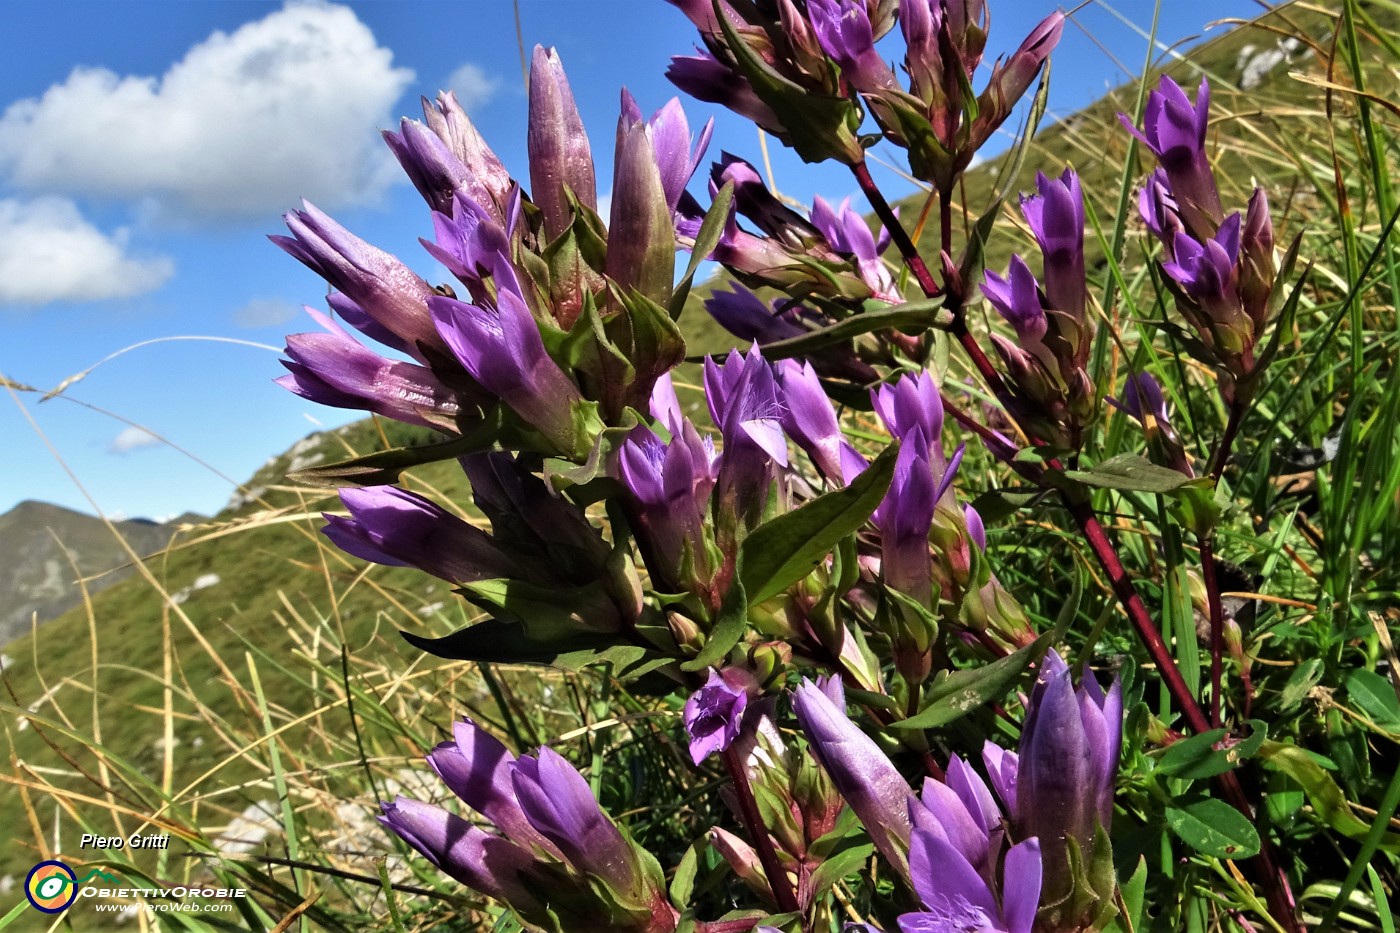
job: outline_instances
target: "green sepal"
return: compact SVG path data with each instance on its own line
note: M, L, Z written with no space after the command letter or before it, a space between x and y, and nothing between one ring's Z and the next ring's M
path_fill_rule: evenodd
M485 420L469 433L462 436L425 444L373 452L335 463L292 472L287 477L293 481L313 486L335 488L358 488L395 484L405 470L420 465L454 459L469 454L490 450L506 431L504 423L504 406L496 405Z
M631 363L632 373L622 397L624 404L645 408L658 378L685 360L685 338L666 309L639 291L631 290L617 296L622 310L604 321L604 330L612 344Z
M743 583L737 577L733 581L718 614L716 621L708 635L705 645L696 657L681 664L681 669L685 671L697 671L716 666L738 644L747 628L748 604Z
M1199 538L1209 535L1218 524L1228 501L1220 492L1215 482L1207 477L1187 481L1172 493L1173 500L1170 506L1170 512L1184 528L1188 529Z
M761 101L769 107L778 118L787 144L807 163L819 163L831 158L852 165L862 162L865 154L856 135L861 121L860 110L851 100L803 87L778 73L751 49L728 16L720 13L717 19L735 63Z
M714 196L698 231L684 275L675 287L668 304L668 312L673 321L678 321L689 297L695 275L703 262L711 255L721 239L730 214L734 195L734 183L727 180Z

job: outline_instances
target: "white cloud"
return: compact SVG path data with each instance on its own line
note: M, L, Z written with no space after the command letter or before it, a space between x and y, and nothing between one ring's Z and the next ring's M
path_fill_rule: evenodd
M463 109L469 113L488 102L500 88L500 79L490 75L476 64L468 62L458 67L448 78L446 89L454 92Z
M232 317L235 324L245 328L263 328L283 325L297 318L300 309L291 303L277 299L258 298L250 301L242 307L234 311Z
M163 442L150 432L142 428L134 426L129 426L121 431L111 442L108 449L110 453L123 455L138 450L161 445Z
M0 305L36 306L61 301L91 301L131 297L160 288L174 273L173 260L162 256L138 257L128 253L129 232L124 227L106 234L84 218L71 200L55 197L43 197L30 200L0 199Z
M102 68L80 67L41 96L12 103L0 118L0 170L16 186L33 191L150 200L170 210L208 216L260 215L293 207L302 195L325 207L374 199L396 176L375 129L389 124L390 108L413 77L412 70L392 67L392 55L350 9L318 2L292 3L231 33L214 32L159 77L123 75Z

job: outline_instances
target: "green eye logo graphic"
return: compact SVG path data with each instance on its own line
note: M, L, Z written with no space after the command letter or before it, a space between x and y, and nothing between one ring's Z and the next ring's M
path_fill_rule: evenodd
M37 863L27 875L25 883L25 895L33 907L47 913L59 913L71 905L77 894L77 879L72 869L65 862L51 860Z

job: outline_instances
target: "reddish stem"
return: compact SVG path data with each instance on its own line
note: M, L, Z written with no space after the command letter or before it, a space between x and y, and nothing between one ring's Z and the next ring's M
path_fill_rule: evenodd
M1210 630L1212 728L1219 728L1222 721L1222 661L1224 649L1223 608L1218 578L1213 553L1213 533L1207 532L1201 536L1199 541L1203 580L1207 596Z
M1195 734L1210 730L1206 717L1186 684L1159 631L1148 612L1089 502L1064 496L1066 504L1162 676L1172 697ZM893 213L863 163L852 167L856 180L928 298L941 294L916 248ZM1260 833L1261 852L1248 863L1256 868L1272 915L1289 933L1304 933L1305 929L1296 918L1285 874L1279 869L1267 833ZM1010 416L1014 409L1005 403L1011 397L999 373L967 329L961 306L961 296L950 296L954 318L951 331ZM1216 778L1228 802L1247 817L1253 819L1253 812L1233 770ZM1217 480L1243 416L1242 406L1235 405L1211 466ZM941 204L939 208L951 217L949 206ZM951 232L941 230L945 244Z
M733 745L723 751L723 758L737 796L743 818L753 840L775 901L783 912L801 912L795 892L787 880L787 874L782 868L771 838L762 819L756 800L749 782L747 771Z
M852 166L852 171L859 185L881 222L889 233L893 242L927 297L937 297L941 292L911 239L901 224L871 176L864 162Z

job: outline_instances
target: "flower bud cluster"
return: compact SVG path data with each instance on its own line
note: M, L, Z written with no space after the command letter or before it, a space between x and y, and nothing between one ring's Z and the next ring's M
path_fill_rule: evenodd
M1084 212L1079 177L1069 168L1056 180L1037 173L1038 194L1021 197L1021 210L1043 254L1044 288L1021 256L1013 254L1007 277L988 271L982 286L983 294L1017 333L1014 342L995 334L991 338L1008 372L1017 420L1040 439L1062 448L1078 449L1084 428L1094 419L1097 407L1096 388L1086 369L1095 328L1087 313L1083 236Z
M1256 347L1276 306L1278 269L1274 256L1274 234L1265 190L1256 186L1243 215L1238 210L1226 216L1206 148L1210 94L1209 82L1202 79L1194 103L1173 79L1163 75L1157 88L1148 95L1141 130L1124 114L1118 115L1130 132L1152 152L1158 163L1139 194L1139 210L1146 227L1163 246L1161 267L1179 310L1194 330L1206 359L1220 368L1220 389L1229 401L1240 384L1247 382L1256 370Z

